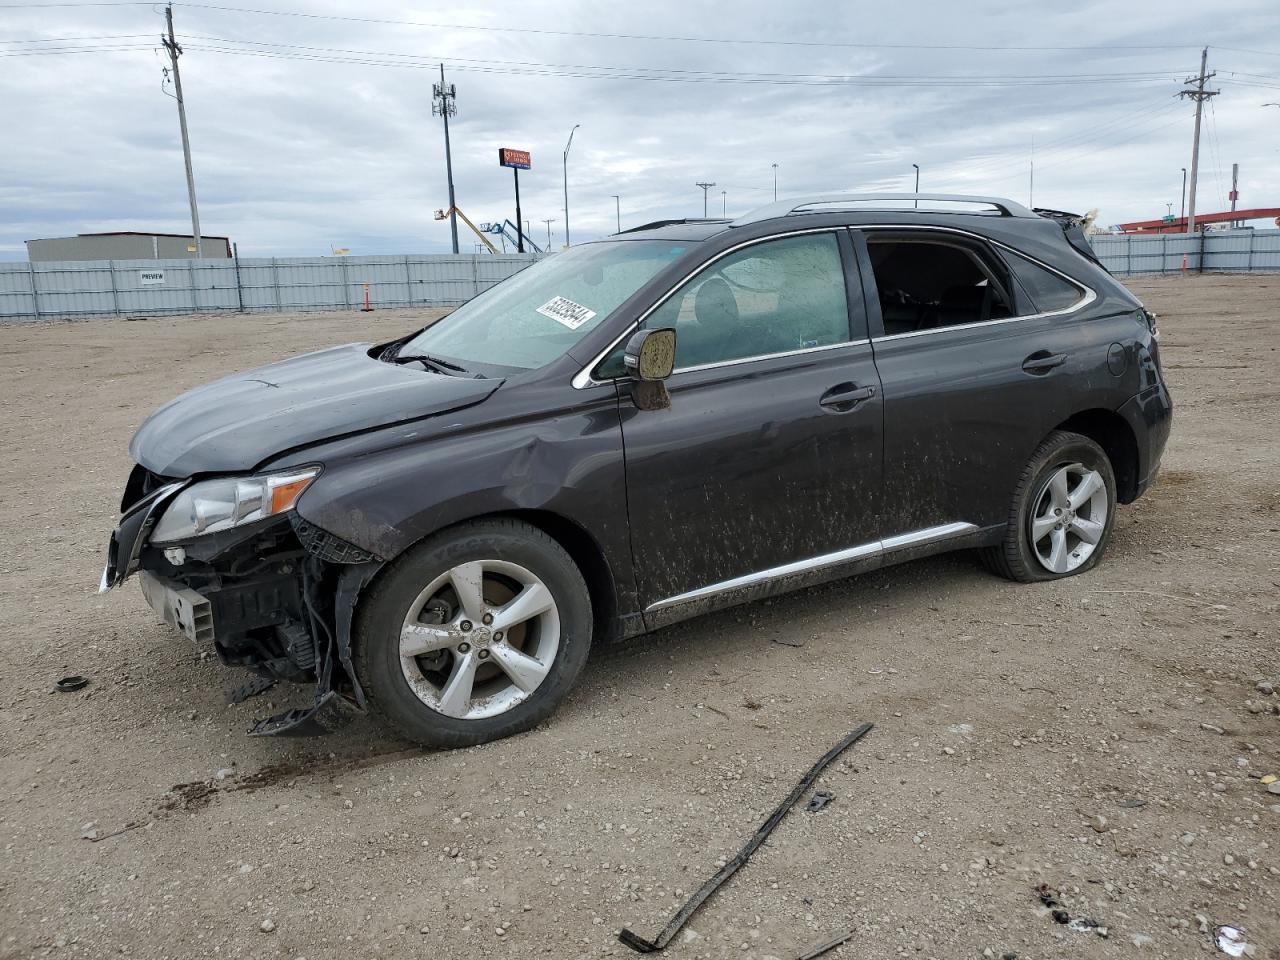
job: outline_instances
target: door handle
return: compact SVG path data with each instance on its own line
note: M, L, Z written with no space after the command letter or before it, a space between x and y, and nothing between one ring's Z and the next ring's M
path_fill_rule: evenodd
M1022 363L1022 370L1031 374L1044 374L1065 363L1068 357L1065 353L1053 354L1042 350L1029 355Z
M852 383L843 383L832 387L823 394L819 401L819 405L826 409L836 412L847 412L853 409L862 402L869 399L875 395L877 389L873 386L860 387Z

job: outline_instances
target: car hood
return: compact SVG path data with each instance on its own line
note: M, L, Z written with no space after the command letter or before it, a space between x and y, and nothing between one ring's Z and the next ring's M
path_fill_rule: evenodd
M215 381L192 390L159 408L140 426L129 447L134 460L150 471L168 477L186 477L201 473L248 471L277 454L329 439L449 412L484 401L503 381L449 376L382 362L369 356L370 343L337 347L299 356Z

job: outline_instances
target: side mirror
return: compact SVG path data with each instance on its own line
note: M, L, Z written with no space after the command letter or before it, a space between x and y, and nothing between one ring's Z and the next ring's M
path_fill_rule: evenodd
M627 374L638 381L663 381L672 374L674 367L676 340L676 331L672 327L637 331L630 339L625 349L624 362Z

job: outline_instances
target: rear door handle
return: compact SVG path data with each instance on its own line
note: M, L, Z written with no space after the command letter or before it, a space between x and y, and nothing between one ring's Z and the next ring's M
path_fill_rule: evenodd
M841 383L831 388L824 393L819 401L820 406L834 412L847 412L853 409L862 402L869 399L875 395L877 389L873 386L860 387L852 383Z
M1022 368L1025 372L1033 374L1044 374L1065 363L1068 358L1068 354L1052 354L1047 351L1037 351L1026 358L1022 364Z

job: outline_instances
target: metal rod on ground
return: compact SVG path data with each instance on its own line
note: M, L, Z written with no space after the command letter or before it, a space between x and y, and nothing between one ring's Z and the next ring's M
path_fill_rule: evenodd
M853 931L849 931L813 948L799 956L796 960L813 960L832 950L848 941L853 935Z
M178 63L183 48L176 42L173 23L172 5L167 5L166 11L167 37L162 37L162 42L169 54L173 73L174 91L178 109L192 224L192 232L196 258L202 258L202 243L194 178L185 108L185 104Z
M701 905L726 881L744 865L827 766L874 727L872 723L865 723L854 730L816 762L738 853L730 860L687 901L653 940L647 940L624 928L618 935L619 942L640 953L649 953L663 950Z

